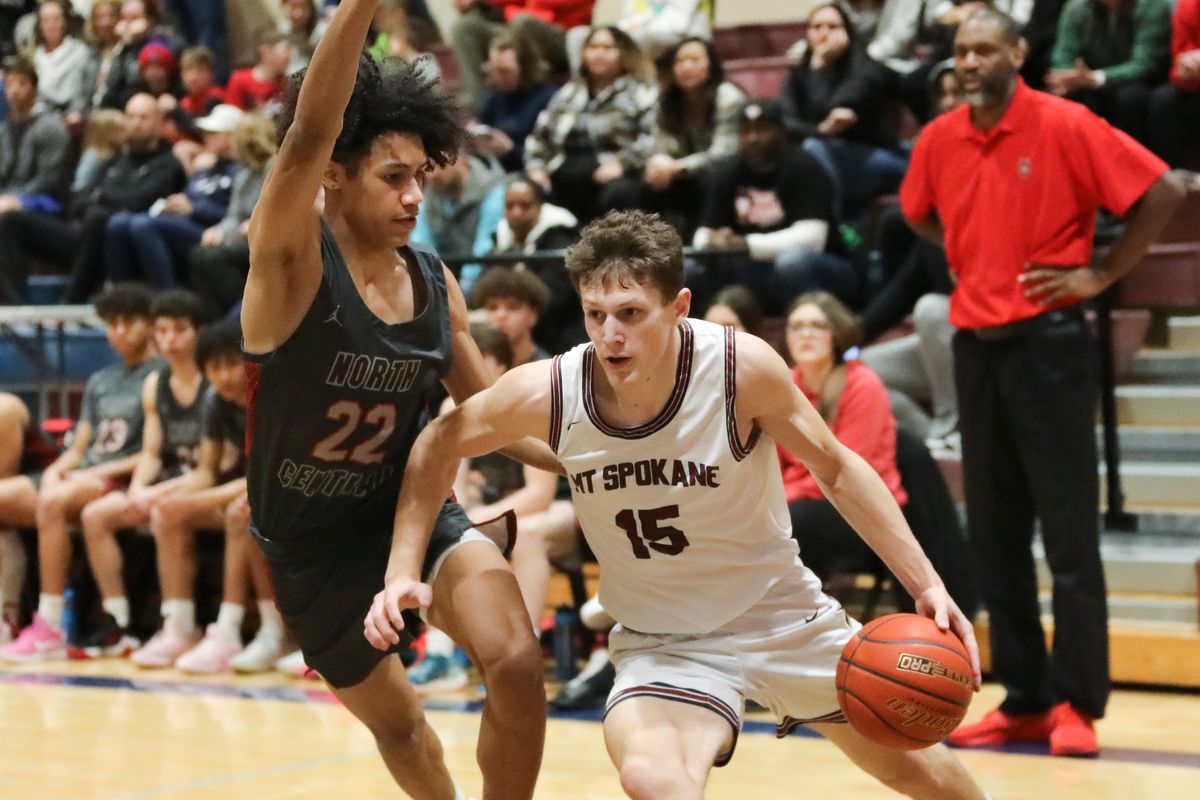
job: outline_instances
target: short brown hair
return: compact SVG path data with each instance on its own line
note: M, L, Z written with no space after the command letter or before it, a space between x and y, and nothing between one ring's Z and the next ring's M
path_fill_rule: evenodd
M477 322L470 324L470 334L482 355L490 355L507 370L513 366L513 352L511 343L506 335L497 328L487 323Z
M202 68L211 71L215 71L215 58L212 50L205 46L201 45L187 48L182 53L180 59L180 66L181 70L185 69Z
M39 84L38 74L35 66L31 60L23 56L17 55L5 57L0 65L0 69L5 75L10 74L19 75L27 79L36 90Z
M549 304L551 297L550 290L542 279L532 272L501 267L487 270L476 285L473 294L474 307L483 307L492 299L505 297L517 299L533 307L540 316Z
M565 265L577 290L593 285L606 286L611 279L624 286L628 282L653 285L662 293L664 304L673 300L684 286L682 241L676 229L654 214L638 211L613 211L585 226L578 242L568 249Z
M509 33L502 33L493 38L489 44L489 52L510 50L514 52L517 60L520 85L525 86L531 85L544 77L545 66L537 51L526 41L515 37Z
M830 293L822 291L815 291L800 295L789 305L786 317L790 317L793 312L801 306L808 304L816 305L829 321L832 338L833 359L835 364L843 364L845 352L860 344L862 339L862 328L859 320L843 303Z

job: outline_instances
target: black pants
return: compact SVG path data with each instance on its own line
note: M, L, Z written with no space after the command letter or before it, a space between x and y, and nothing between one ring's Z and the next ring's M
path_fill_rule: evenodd
M30 272L31 261L35 258L49 263L65 272L71 263L79 243L79 233L75 226L60 218L40 213L18 211L0 216L0 304L23 304L25 285Z
M201 246L193 248L189 254L189 286L205 301L210 313L216 318L224 317L242 298L249 268L249 247L247 239L210 248Z
M1150 101L1150 119L1154 121L1149 130L1150 148L1172 167L1188 167L1200 161L1200 90L1185 92L1168 83L1155 88Z
M993 669L1008 691L1001 708L1012 714L1039 712L1064 699L1088 716L1103 717L1110 688L1106 592L1099 546L1097 456L1094 430L1096 387L1093 341L1077 308L1043 314L1037 325L1012 338L985 342L969 329L957 332L953 344L958 392L970 540L979 563L979 589L989 612ZM1048 656L1039 612L1037 578L1031 549L1035 518L1040 520L1047 560L1053 577L1054 636L1052 651Z
M877 562L875 554L827 499L801 499L788 504L792 527L792 534L800 547L800 556L805 565L824 578L834 572L858 572L872 570Z

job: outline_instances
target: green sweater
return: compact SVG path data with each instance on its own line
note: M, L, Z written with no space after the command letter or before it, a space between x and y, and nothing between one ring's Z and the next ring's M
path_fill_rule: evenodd
M1126 0L1126 8L1113 13L1099 0L1069 0L1060 17L1052 59L1052 67L1056 69L1072 68L1077 58L1082 58L1089 68L1102 70L1108 84L1126 84L1138 82L1160 82L1166 78L1170 52L1171 8L1169 0Z

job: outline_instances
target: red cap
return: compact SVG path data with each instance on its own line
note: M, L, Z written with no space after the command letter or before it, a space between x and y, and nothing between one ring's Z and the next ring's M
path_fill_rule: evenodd
M166 67L168 71L174 72L176 67L176 59L172 51L166 46L156 43L149 43L142 48L138 57L139 70L143 70L149 65L154 64Z

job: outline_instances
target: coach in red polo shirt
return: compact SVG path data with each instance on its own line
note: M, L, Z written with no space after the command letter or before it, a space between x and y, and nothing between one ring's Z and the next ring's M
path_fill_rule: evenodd
M955 39L955 65L968 105L935 120L920 135L901 193L902 208L914 230L944 245L958 283L951 297L950 321L959 328L954 344L969 530L980 563L979 583L988 608L993 669L1008 691L1001 706L978 722L960 727L947 741L960 746L1048 740L1053 754L1087 756L1098 753L1093 720L1103 716L1109 693L1106 592L1099 549L1094 347L1079 306L1131 270L1171 217L1184 193L1163 162L1081 105L1030 89L1017 77L1027 50L1018 25L1003 13L984 7L960 26ZM1053 579L1054 639L1050 655L1045 648L1031 545L1035 519L1039 521ZM1096 215L1100 207L1127 217L1125 233L1097 269L1090 266Z

